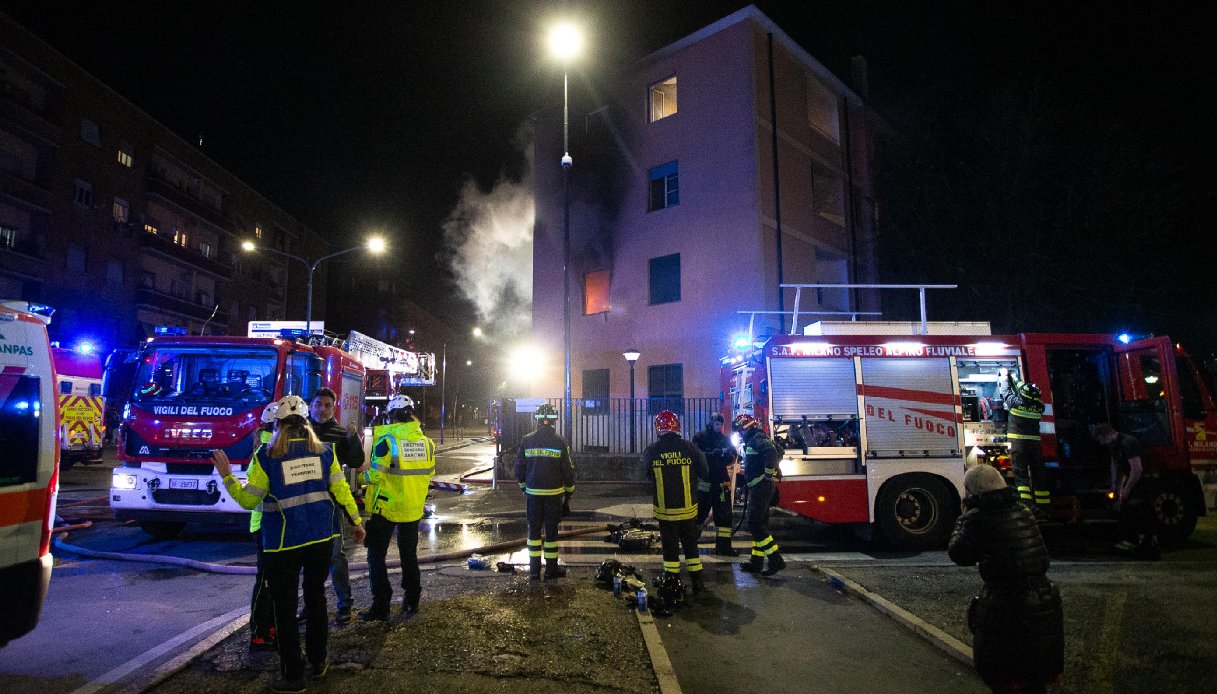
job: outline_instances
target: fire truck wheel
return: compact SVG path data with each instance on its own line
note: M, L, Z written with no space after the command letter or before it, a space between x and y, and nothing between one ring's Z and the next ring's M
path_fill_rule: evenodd
M61 454L59 469L61 473L70 470L78 462L78 458L73 455Z
M884 484L877 499L875 509L876 522L883 538L896 548L906 550L936 549L945 545L958 514L958 503L944 481L929 474L909 474L892 479Z
M145 521L139 523L139 527L146 533L158 539L168 539L176 536L186 527L186 522L162 521Z
M1179 480L1169 478L1164 480L1150 499L1150 505L1158 520L1160 542L1170 545L1181 545L1193 532L1198 521L1196 509L1188 502L1187 490Z

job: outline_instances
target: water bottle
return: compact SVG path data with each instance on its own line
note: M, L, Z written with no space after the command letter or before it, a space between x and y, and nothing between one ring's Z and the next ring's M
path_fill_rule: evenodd
M613 575L613 582L612 591L615 598L620 598L622 594L622 583L620 575Z
M644 587L638 589L637 594L637 608L639 612L645 613L648 611L647 594L647 589Z

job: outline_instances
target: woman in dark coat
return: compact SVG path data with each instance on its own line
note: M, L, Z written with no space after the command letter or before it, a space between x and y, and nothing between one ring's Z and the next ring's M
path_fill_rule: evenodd
M1035 517L1019 502L1016 491L1008 486L998 470L983 463L965 473L963 510L949 543L948 554L955 563L964 566L978 564L984 587L981 595L973 599L967 619L973 635L973 661L983 680L995 692L1045 692L1048 684L1059 682L1064 663L1063 615L1059 590L1045 576L1050 561Z

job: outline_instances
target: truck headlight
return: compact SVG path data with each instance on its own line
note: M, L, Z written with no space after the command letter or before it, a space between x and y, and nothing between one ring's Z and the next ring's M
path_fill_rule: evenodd
M132 490L136 489L138 483L138 479L136 475L126 474L114 474L112 477L112 487L116 489L128 490Z

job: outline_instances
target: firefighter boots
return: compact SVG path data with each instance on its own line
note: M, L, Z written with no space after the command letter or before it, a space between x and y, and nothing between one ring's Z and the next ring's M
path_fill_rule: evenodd
M739 556L739 551L732 547L730 537L721 537L716 539L716 544L714 554L718 556Z
M551 560L547 560L545 571L545 580L551 580L564 577L567 573L567 569L559 565L556 559Z
M703 576L701 570L690 574L692 586L692 591L694 595L704 595L706 588Z
M780 552L775 552L769 555L769 559L768 568L761 572L763 576L772 576L784 568L786 564Z
M753 554L748 562L741 562L739 566L744 571L750 573L761 573L764 562L764 555Z
M537 556L538 557L530 557L530 574L529 576L530 580L541 580L541 557Z

